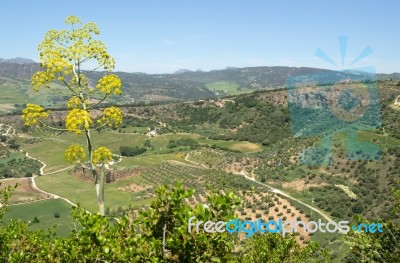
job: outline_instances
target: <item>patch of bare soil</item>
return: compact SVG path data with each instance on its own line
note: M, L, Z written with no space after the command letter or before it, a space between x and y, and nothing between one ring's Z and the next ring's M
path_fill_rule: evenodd
M312 183L306 183L306 181L301 179L297 179L290 182L286 182L282 184L282 187L287 188L294 189L300 191L307 189L311 187L320 187L328 184L324 183L319 183L321 184Z
M256 168L260 161L259 159L249 158L244 158L239 161L232 162L228 165L226 166L225 170L226 172L239 173L243 171L243 170L248 171L252 171Z
M118 190L129 192L138 192L146 190L152 188L152 186L148 185L141 185L133 183L122 187L119 187Z
M295 164L297 163L298 159L298 157L296 156L291 156L289 160L290 163Z
M0 189L2 189L8 186L13 186L17 183L20 185L14 190L12 195L9 201L9 204L15 204L35 201L37 200L46 199L51 197L41 192L34 189L31 185L30 178L14 178L16 179L6 180L2 180L1 183Z

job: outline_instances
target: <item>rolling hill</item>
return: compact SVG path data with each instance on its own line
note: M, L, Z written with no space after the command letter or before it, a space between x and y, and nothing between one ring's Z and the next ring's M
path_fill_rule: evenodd
M227 68L220 70L213 70L208 72L198 71L180 70L173 74L154 74L136 73L116 72L122 80L124 86L122 97L109 98L109 102L124 104L136 102L149 102L195 100L210 98L216 98L247 93L264 90L270 90L285 87L289 78L297 76L311 76L320 75L339 76L343 79L355 77L353 73L347 72L338 72L322 69L303 67L289 67L275 66L270 67ZM30 79L33 74L40 69L40 65L31 60L22 58L0 60L0 91L7 96L0 96L0 112L4 114L20 108L22 104L32 101L32 90L30 84ZM44 92L41 96L40 103L48 107L62 107L65 103L67 98L63 98L57 95ZM92 85L106 73L104 72L93 72L89 76ZM400 74L395 73L391 74L379 74L378 77L382 79L398 79Z

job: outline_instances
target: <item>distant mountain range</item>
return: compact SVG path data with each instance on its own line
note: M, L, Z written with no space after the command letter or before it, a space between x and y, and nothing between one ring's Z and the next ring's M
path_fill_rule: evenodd
M12 78L17 79L29 80L34 73L39 70L40 70L40 65L34 61L29 59L17 57L18 58L8 59L4 59L0 58L0 76L8 77Z
M30 59L23 58L21 57L16 57L18 58L6 59L0 58L0 63L5 62L21 64L29 64L36 63L36 62Z
M303 67L293 67L276 66L272 67L266 67L228 68L220 70L214 70L206 72L200 70L192 71L185 69L181 69L173 74L154 74L136 73L116 72L122 80L124 85L123 100L128 102L137 101L157 101L180 100L193 100L205 98L212 98L249 92L257 90L268 90L283 87L291 76L317 74L323 74L329 72L351 77L352 73L338 72L322 69ZM4 77L27 82L36 71L40 70L40 65L32 60L23 58L16 58L12 59L0 59L0 78ZM395 73L391 74L378 74L378 79L387 79L400 80L400 73ZM89 77L93 84L105 73L103 72L94 72Z
M191 70L187 69L180 69L176 71L172 74L180 74L188 72L193 72Z

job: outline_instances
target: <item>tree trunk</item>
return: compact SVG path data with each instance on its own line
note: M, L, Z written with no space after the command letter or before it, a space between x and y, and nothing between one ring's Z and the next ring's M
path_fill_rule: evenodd
M105 176L105 168L103 164L100 174L100 175L96 183L96 187L97 201L99 209L99 214L103 216L105 215L104 202L104 194ZM98 175L97 176L98 178Z
M99 209L99 214L103 216L104 216L105 212L104 205L104 174L105 168L103 164L103 166L100 175L97 173L95 165L93 165L92 158L92 146L91 141L90 132L91 131L87 130L85 132L87 140L87 144L91 169L94 179L95 187L96 191L97 201Z

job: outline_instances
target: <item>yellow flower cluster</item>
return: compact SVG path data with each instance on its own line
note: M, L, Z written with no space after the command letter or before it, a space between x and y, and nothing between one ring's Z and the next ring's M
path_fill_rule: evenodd
M68 16L65 20L64 22L67 24L76 24L80 23L80 19L78 17L74 16Z
M68 100L67 104L67 108L70 109L74 109L81 108L81 99L77 96L73 96Z
M70 47L65 50L66 55L69 61L75 60L80 61L85 57L87 57L87 45L84 45L82 41L82 40L77 40L77 41L73 43ZM77 32L73 33L76 34L77 34Z
M73 65L77 65L95 58L98 64L108 71L115 67L115 59L107 53L107 49L104 43L92 38L93 35L99 35L100 31L95 23L89 22L83 26L75 28L74 30L51 30L47 32L43 41L39 44L40 56L42 62L47 67L50 58L59 58ZM73 25L76 24L80 24L79 18L73 16L66 19L65 23ZM62 76L58 77L63 80ZM51 54L53 52L56 54Z
M99 148L93 151L92 157L92 161L94 165L101 164L105 164L110 162L111 160L112 162L112 156L110 150L105 147L99 147Z
M400 96L398 96L395 101L391 106L393 109L400 111Z
M67 162L71 163L78 162L78 163L82 162L86 159L86 155L85 151L83 147L79 145L70 145L65 152L64 156L67 161Z
M81 133L83 129L89 129L92 124L92 121L87 111L82 109L72 109L68 114L66 118L66 127L69 131L74 132L77 134Z
M72 65L68 63L68 61L64 58L62 53L58 51L58 49L50 44L45 51L41 52L40 56L42 61L41 66L47 70L45 71L40 71L34 74L31 79L32 86L33 86L35 91L38 91L40 87L45 86L49 83L55 80L56 76L59 81L63 81L65 77L72 74ZM50 49L50 45L54 48Z
M96 88L107 95L111 94L112 93L120 95L121 94L121 90L122 84L120 79L117 75L113 74L109 75L107 75L101 78L96 86Z
M56 51L52 51L50 52L46 52L42 54L42 58L46 57L45 58L45 61L42 62L42 67L47 68L47 72L52 73L60 73L64 75L65 76L72 74L72 65L64 58L62 53Z
M103 66L105 70L106 69L110 70L114 68L115 66L115 60L111 55L107 53L107 47L102 41L94 40L88 44L87 49L87 53L88 57L94 58L97 59L98 63Z
M121 110L119 108L115 107L111 107L104 109L102 118L96 121L101 125L108 125L109 127L116 128L118 127L118 125L122 124L123 114Z
M82 102L82 99L78 96L73 96L68 100L67 104L67 108L70 109L84 109ZM85 98L84 103L86 107L91 103L88 102L90 101L86 99Z
M86 23L83 27L83 29L87 30L88 32L92 32L97 35L101 34L100 33L100 32L96 24L92 22L90 22Z
M89 85L89 81L86 75L82 74L79 76L81 86L85 88L87 88Z
M49 117L48 116L49 112L46 112L43 107L33 104L27 104L26 108L22 111L22 118L25 122L25 126L29 126L38 124L40 118L44 119Z
M55 78L55 77L54 73L44 72L42 71L38 71L32 76L31 81L33 87L35 91L39 91L40 87L44 86L48 83L52 82Z
M88 78L84 74L80 74L79 77L80 84L78 84L77 79L74 77L70 79L69 84L70 87L77 87L79 86L86 89L89 87L89 82Z

